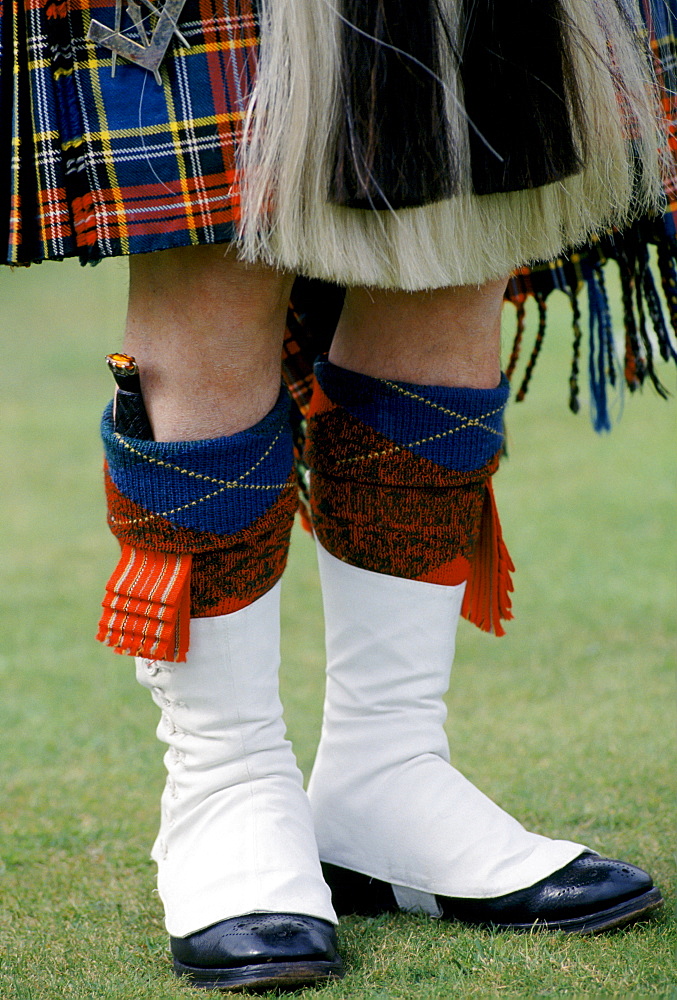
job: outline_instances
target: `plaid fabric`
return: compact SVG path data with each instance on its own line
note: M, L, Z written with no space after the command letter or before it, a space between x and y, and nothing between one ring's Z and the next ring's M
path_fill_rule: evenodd
M84 262L94 262L104 257L157 250L173 246L232 240L239 202L234 153L242 128L244 109L255 71L257 23L251 0L187 0L178 25L191 47L186 49L174 38L161 67L161 87L147 70L118 59L115 78L111 77L112 53L85 40L92 17L115 28L115 0L4 0L0 6L0 126L11 147L0 160L0 238L5 242L5 263L13 264L77 256Z
M662 92L662 101L668 133L669 148L672 155L672 169L665 178L665 186L667 205L663 221L666 231L673 240L677 235L677 0L643 0L643 11L648 30L654 61L655 72Z
M677 324L677 0L642 0L641 6L662 99L668 143L664 181L666 204L662 217L641 220L623 232L610 234L562 258L519 270L512 275L505 298L517 308L517 327L507 373L510 378L516 370L522 349L525 330L525 303L531 296L538 304L539 318L534 340L514 397L519 402L525 397L546 332L547 300L552 291L562 290L571 301L573 342L569 382L569 407L574 413L580 410L580 379L583 338L580 296L587 296L589 337L588 369L592 423L598 432L612 429L610 394L621 391L623 382L632 392L648 379L661 396L668 395L656 371L657 354L665 361L677 361L675 338ZM621 281L624 344L623 357L617 359L611 305L605 282L606 266L611 260L617 265ZM656 247L656 263L652 262L648 248ZM656 276L662 287L663 302L659 294Z
M149 72L118 59L116 77L111 78L111 51L86 41L91 18L115 28L115 0L2 0L0 7L0 128L7 144L6 155L0 158L0 238L5 242L5 262L20 263L78 255L84 263L102 258L196 243L232 240L240 201L233 153L241 134L243 113L255 71L257 36L256 0L187 0L178 25L191 46L188 50L175 38L161 67L162 86L158 87ZM674 0L643 0L659 71L669 93L675 82ZM672 178L668 192L671 209L676 210L677 177ZM675 98L666 96L666 112L675 116ZM125 12L122 28L127 31L131 23Z

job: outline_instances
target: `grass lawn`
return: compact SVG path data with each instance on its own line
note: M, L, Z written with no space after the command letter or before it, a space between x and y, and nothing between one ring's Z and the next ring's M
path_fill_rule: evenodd
M568 318L562 306L553 309L551 329L527 401L508 410L510 456L495 480L503 527L517 568L514 621L501 641L461 624L448 722L454 762L489 794L539 833L581 840L606 855L631 860L651 870L667 898L664 913L648 925L594 938L490 933L408 916L342 920L339 936L348 974L342 983L298 995L329 1000L431 1000L438 997L677 996L674 839L675 403L658 400L650 390L626 399L623 419L610 436L595 437L584 414L574 417L566 410ZM133 678L131 663L94 643L98 604L117 549L104 524L97 420L112 388L102 355L119 346L126 266L117 260L83 272L77 265L46 265L19 272L0 271L2 517L0 691L0 994L1 1000L173 1000L204 995L179 984L172 976L149 850L155 833L163 775L161 747L153 737L158 711ZM307 775L319 730L322 690L322 624L312 542L298 532L285 582L283 687L289 730Z

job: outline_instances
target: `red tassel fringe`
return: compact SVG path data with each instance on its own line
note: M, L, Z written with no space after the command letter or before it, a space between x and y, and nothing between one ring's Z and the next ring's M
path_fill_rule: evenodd
M102 604L104 611L99 623L97 639L112 648L117 653L175 662L185 661L189 643L191 555L155 552L138 549L125 544L118 564L108 583Z
M499 636L506 634L500 621L512 619L510 592L514 590L511 575L514 567L503 538L491 481L488 480L479 534L468 577L461 614L469 621L481 629Z

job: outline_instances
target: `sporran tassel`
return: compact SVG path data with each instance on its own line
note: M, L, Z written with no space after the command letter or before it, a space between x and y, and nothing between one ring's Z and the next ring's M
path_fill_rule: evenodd
M675 264L675 246L664 239L658 246L658 263L663 291L666 299L673 330L677 330L677 268Z
M545 336L547 324L547 305L545 297L539 293L533 293L538 305L539 315L539 324L533 349L527 365L523 379L515 398L518 403L525 398L535 366L542 348Z
M638 249L637 260L637 272L636 291L637 309L639 316L639 331L644 351L646 362L646 373L654 388L663 398L667 398L667 391L661 382L656 371L654 360L655 349L648 330L647 317L648 312L649 319L653 320L650 301L646 298L646 290L649 283L647 276L649 269L649 253L647 245ZM654 331L660 337L659 330Z
M580 402L579 397L580 391L579 384L580 358L582 339L581 313L578 298L577 290L571 288L569 296L572 309L572 326L574 334L569 384L569 409L576 415L580 409Z
M330 200L351 207L390 209L420 205L450 197L456 188L445 108L445 93L441 82L440 41L437 36L441 13L437 0L421 0L413 17L409 0L344 0L341 25L341 58L339 86L345 105L338 129L334 167L330 187Z

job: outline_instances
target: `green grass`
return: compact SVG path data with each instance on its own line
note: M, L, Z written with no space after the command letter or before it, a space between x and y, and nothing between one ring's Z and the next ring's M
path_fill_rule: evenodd
M492 934L407 916L342 920L339 937L348 972L343 983L301 994L335 1000L425 1000L442 997L675 996L674 736L675 526L674 400L666 405L649 391L627 400L623 420L610 436L595 437L584 414L574 417L566 411L567 317L557 309L528 400L509 409L510 456L495 481L503 525L516 566L515 619L505 640L490 639L463 623L459 637L448 723L454 761L481 787L539 832L581 840L604 853L649 867L666 894L666 911L652 924L601 937ZM130 663L93 642L100 596L117 547L104 526L97 419L111 389L101 356L119 345L124 300L125 264L115 261L89 271L62 264L0 274L2 519L0 693L0 997L4 1000L167 999L201 996L173 980L148 851L155 833L162 775L161 746L155 742L156 709L134 681ZM322 690L322 623L312 543L298 534L285 582L283 686L289 729L307 774L319 730Z

